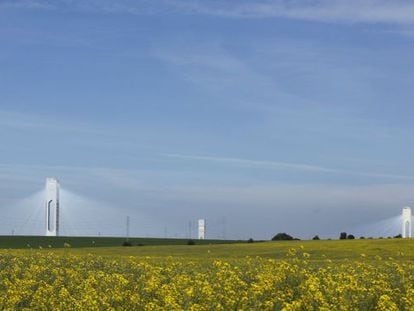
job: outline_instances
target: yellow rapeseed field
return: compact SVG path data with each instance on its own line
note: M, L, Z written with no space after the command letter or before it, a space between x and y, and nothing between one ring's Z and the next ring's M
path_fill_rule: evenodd
M280 259L250 257L222 259L184 260L174 257L139 257L135 256L115 257L76 254L76 252L55 252L51 250L26 251L19 254L9 250L0 250L0 309L5 310L213 310L414 310L414 265L410 260L400 261L390 258L382 258L378 256L373 260L366 260L363 253L358 259L334 261L327 258L314 261L304 247L290 248L285 257Z

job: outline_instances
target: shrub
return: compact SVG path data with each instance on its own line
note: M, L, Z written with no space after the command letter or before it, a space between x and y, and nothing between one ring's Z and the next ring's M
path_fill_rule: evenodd
M341 232L340 235L339 239L342 240L347 239L347 233L345 232Z
M283 240L293 240L293 237L288 234L284 233L279 233L275 235L272 239L272 241Z

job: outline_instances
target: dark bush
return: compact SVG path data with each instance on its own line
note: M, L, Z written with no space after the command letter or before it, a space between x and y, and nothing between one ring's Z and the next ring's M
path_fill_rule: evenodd
M340 235L339 239L342 240L348 239L347 238L347 233L345 232L341 232Z
M285 233L279 233L275 235L272 239L273 241L282 240L293 240L295 239L291 236Z
M249 238L247 242L250 243L254 243L254 241L251 237L250 240Z
M195 245L196 244L195 241L190 239L190 240L187 241L187 245Z
M319 236L317 235L316 235L311 239L314 240L320 240Z
M350 233L347 237L347 239L355 239L355 236L351 234Z
M124 241L122 244L122 246L124 246L128 247L132 246L132 243L129 241Z

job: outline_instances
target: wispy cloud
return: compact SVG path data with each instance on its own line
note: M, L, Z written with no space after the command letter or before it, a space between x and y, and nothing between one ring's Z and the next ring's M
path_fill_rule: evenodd
M392 1L386 0L305 0L301 1L281 0L235 1L195 0L191 1L183 0L165 0L157 1L139 0L135 1L125 0L112 1L106 0L58 0L54 1L46 0L17 0L0 3L0 8L56 9L98 11L110 13L149 14L168 13L199 14L238 18L265 18L278 17L305 20L328 22L347 22L409 24L414 23L414 5L413 1L396 0Z
M298 164L282 162L266 161L251 160L247 159L235 158L224 157L202 156L187 155L173 154L164 154L165 156L170 157L182 159L193 160L197 160L213 162L230 164L239 166L252 167L264 168L273 169L286 169L318 172L337 173L339 170L334 170L318 166L303 164Z
M153 50L153 56L166 64L176 68L180 76L190 83L195 85L201 89L211 90L215 93L233 91L232 100L239 101L239 97L244 97L248 93L257 98L257 93L268 93L270 89L274 99L275 87L271 82L270 78L257 72L245 61L235 56L234 53L223 48L221 43L211 41L207 44L200 42L193 44L186 42L181 38L177 38L179 44L166 44ZM243 96L240 96L240 85L245 85ZM261 92L257 92L257 88L261 88Z
M50 9L54 7L49 1L39 0L23 0L7 1L8 0L0 2L0 9Z
M414 23L414 2L398 0L394 1L382 0L370 0L366 1L354 0L332 0L300 1L276 0L255 1L255 2L247 1L230 2L216 1L193 1L189 2L183 1L176 2L178 6L190 12L233 17L246 17L250 18L271 17L280 17L304 20L308 20L328 22L353 22L376 23L380 22L387 23Z
M105 128L95 125L91 125L85 122L83 123L78 121L58 119L59 118L49 116L37 115L29 113L23 113L19 112L11 111L0 110L0 128L11 128L25 130L47 130L71 132L91 133L98 134L103 132Z
M163 154L164 156L174 158L188 160L194 160L214 162L236 166L259 168L273 170L291 170L307 172L319 173L334 174L351 175L369 177L377 178L396 179L414 180L414 176L394 174L388 174L354 171L339 169L329 168L321 166L299 163L295 163L271 161L252 160L248 159L227 157L203 156L190 155L172 154Z
M17 0L9 1L0 2L0 9L40 9L44 10L46 9L50 10L99 12L109 14L113 13L116 14L120 13L135 14L156 14L175 11L176 6L174 1L162 0L155 2L154 1L142 0L133 1L127 0L119 0L115 1L109 0Z

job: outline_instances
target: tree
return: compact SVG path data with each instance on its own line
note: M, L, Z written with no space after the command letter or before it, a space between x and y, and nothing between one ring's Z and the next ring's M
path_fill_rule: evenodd
M402 236L403 235L399 234L395 236L393 237L395 238L402 238Z
M293 237L288 234L284 233L279 233L275 235L272 239L273 241L280 240L293 240Z
M340 238L338 239L343 240L347 238L347 233L345 232L341 232L340 234Z
M314 240L320 240L319 236L317 235L316 235L311 239Z
M355 236L351 234L350 233L347 237L347 239L355 239Z
M254 242L253 238L249 238L251 239L248 239L247 243L254 243Z

